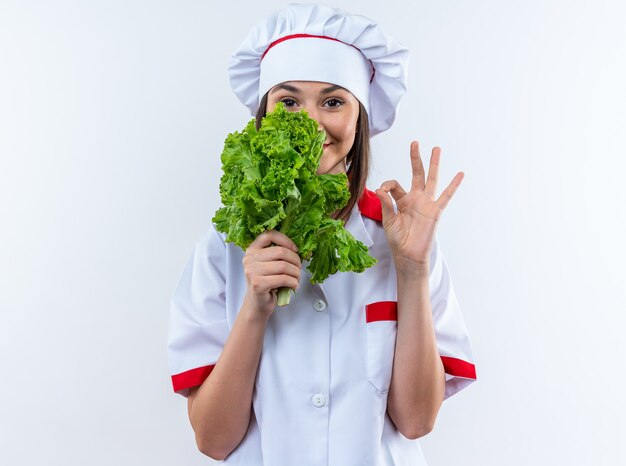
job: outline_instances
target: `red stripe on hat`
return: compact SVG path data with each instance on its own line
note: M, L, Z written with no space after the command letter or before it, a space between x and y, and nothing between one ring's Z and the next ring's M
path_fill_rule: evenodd
M380 301L382 302L377 302L366 305L366 322L369 323L379 321L397 321L397 302L393 301Z
M358 207L361 213L365 216L382 223L382 205L380 200L375 193L365 188L364 192L358 202Z
M357 50L365 56L360 49L352 44L348 44L338 39L326 36L307 34L302 33L298 34L294 34L283 37L278 39L270 44L261 56L260 61L262 61L265 56L269 51L273 47L280 43L291 39L304 38L314 38L330 40L342 43L351 46ZM371 73L370 84L373 80L375 75L375 69L371 61L372 60L368 60L372 69L372 75Z
M441 356L442 364L443 362L445 372L450 375L461 377L469 379L476 379L476 374L475 365L466 361L459 359L445 356Z
M292 34L294 35L289 35L278 39L270 44L261 57L261 62L265 56L271 48L278 44L287 40L298 38L315 38L331 40L338 42L345 43L337 39L326 36L315 35L307 34ZM348 45L350 44L345 44Z
M189 370L172 376L171 378L174 391L177 392L191 387L200 386L213 370L216 365L209 365Z

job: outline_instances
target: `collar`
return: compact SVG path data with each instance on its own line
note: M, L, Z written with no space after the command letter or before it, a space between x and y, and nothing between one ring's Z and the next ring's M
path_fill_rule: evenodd
M363 220L363 216L367 217L381 223L382 219L382 205L376 194L366 188L358 203L358 209L353 209L349 218L345 225L345 227L355 238L363 243L368 248L374 244L373 240L367 230Z
M363 194L358 202L358 207L361 213L365 216L378 222L382 222L382 206L381 202L375 193L365 188Z

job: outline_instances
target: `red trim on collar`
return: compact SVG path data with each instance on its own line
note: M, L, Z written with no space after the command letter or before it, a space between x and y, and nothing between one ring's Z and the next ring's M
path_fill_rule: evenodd
M381 202L375 193L365 188L363 194L358 202L358 207L362 215L382 223L382 206Z

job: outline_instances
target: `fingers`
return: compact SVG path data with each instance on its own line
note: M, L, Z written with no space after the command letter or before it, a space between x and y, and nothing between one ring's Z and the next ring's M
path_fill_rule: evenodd
M272 303L269 309L273 309L275 302L277 289L285 287L295 290L299 288L299 278L285 274L263 275L256 273L250 273L246 269L247 295L253 298L254 302L267 304Z
M381 184L380 188L384 191L389 192L396 202L407 194L398 181L394 180L388 180Z
M381 202L382 209L383 219L387 219L391 218L394 214L394 209L393 204L391 198L389 194L388 188L384 188L384 182L382 187L374 191Z
M259 262L272 262L277 261L290 263L300 268L302 264L299 255L293 251L282 246L275 245L273 246L268 246L264 248L256 249L252 248L250 251Z
M256 276L250 279L248 286L252 292L261 295L269 293L275 293L280 288L289 288L296 291L299 287L299 280L289 275L271 275L269 276Z
M437 186L438 181L439 169L439 165L441 149L438 147L434 147L432 151L429 168L427 181L424 190L431 198L434 198Z
M450 200L460 185L464 177L464 173L459 171L455 176L451 182L448 186L442 193L436 202L441 209L444 210Z
M424 189L425 182L424 177L425 177L424 168L421 158L419 150L419 144L417 141L413 141L410 147L410 151L412 171L412 178L411 189Z
M397 202L407 194L400 184L395 180L389 180L382 183L380 188L376 192L377 195L381 202L384 218L391 218L395 213L393 203L389 195Z
M297 253L298 249L294 242L288 237L282 233L275 230L270 230L262 233L251 243L249 247L258 248L265 248L273 244L275 245L282 246Z
M271 229L259 235L250 245L246 251L244 261L269 264L284 264L293 266L292 272L294 276L299 274L302 264L300 258L297 253L297 248L294 242L284 234ZM285 273L284 269L263 265L262 269L268 273L265 274L280 273Z
M255 267L255 270L258 275L268 277L268 276L283 275L292 277L299 281L301 269L297 266L291 263L283 261L274 261L270 262L258 262Z
M250 245L247 249L243 259L244 272L246 276L249 288L258 295L266 294L277 288L286 287L296 289L299 285L302 264L300 258L296 252L297 248L294 242L285 235L279 232L272 230L260 234Z

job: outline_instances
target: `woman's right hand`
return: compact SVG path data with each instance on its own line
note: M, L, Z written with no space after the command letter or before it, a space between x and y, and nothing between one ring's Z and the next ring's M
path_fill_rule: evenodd
M245 299L246 307L253 313L251 317L267 320L276 307L278 288L285 287L298 289L302 264L297 252L296 244L284 234L274 230L270 230L260 234L250 245L246 250L243 260L243 266L247 284Z

